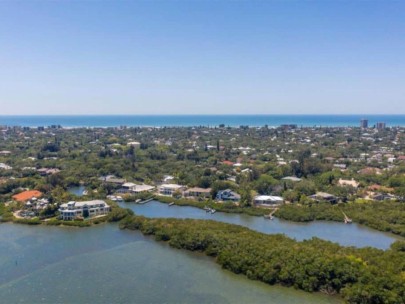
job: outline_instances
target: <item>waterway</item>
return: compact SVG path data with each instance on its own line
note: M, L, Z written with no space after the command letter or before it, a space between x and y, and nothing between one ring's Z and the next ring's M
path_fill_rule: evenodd
M116 224L104 224L89 228L32 226L6 223L0 225L0 295L1 303L183 303L315 303L341 303L340 299L320 294L312 294L279 286L271 286L222 270L212 259L201 254L174 249L161 242L156 242L136 231L120 230ZM156 204L146 206L145 211Z
M251 216L244 214L237 214L218 212L213 214L207 213L204 210L193 207L183 206L170 206L156 201L152 201L143 205L132 203L120 203L120 207L132 209L136 214L152 218L160 218L164 217L177 218L208 219L245 226L253 230L270 234L282 233L299 241L316 237L338 243L344 246L366 247L369 246L381 249L388 249L392 243L400 238L388 233L385 233L356 224L348 224L326 221L318 221L306 223L299 223L277 219L272 220L264 219L263 217Z
M82 186L77 186L68 188L68 192L75 195L81 197L79 196L83 196L83 191L87 190L86 189L85 186L80 185Z

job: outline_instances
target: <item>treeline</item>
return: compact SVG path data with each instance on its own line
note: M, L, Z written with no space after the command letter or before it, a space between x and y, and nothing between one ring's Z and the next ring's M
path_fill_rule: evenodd
M330 294L338 293L349 303L405 303L405 247L404 242L397 242L393 244L392 249L386 251L370 248L357 249L353 247L343 247L337 244L315 238L300 243L282 235L268 235L252 231L240 226L204 220L178 219L150 219L138 216L128 216L121 222L120 227L126 229L138 230L147 235L154 235L157 241L166 241L172 246L176 248L202 252L215 258L217 262L224 268L238 274L243 274L252 279L262 281L269 284L279 284L290 286L310 292L320 291Z
M385 202L350 203L334 205L327 203L314 203L310 205L284 205L276 212L276 216L282 219L300 222L304 222L316 220L322 220L343 221L343 212L355 222L381 231L394 233L405 237L405 203L385 201Z

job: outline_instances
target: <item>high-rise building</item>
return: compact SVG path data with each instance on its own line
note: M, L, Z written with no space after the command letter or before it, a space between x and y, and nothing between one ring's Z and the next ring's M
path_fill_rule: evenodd
M368 120L366 119L361 119L360 122L360 127L363 128L368 128Z
M377 130L382 130L386 128L386 123L384 122L378 122L376 125Z

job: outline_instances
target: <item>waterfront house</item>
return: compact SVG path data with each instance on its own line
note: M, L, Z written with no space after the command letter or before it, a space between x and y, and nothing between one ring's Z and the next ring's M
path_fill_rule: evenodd
M127 182L126 184L125 182L119 190L117 190L117 193L131 193L136 194L144 192L150 192L154 190L155 188L156 187L144 184L140 185L133 183Z
M338 199L337 197L331 194L323 192L318 192L315 194L310 196L313 200L320 201L326 201L332 203L337 203Z
M77 218L90 218L95 216L108 214L111 210L110 206L102 200L93 200L91 201L86 201L78 202L72 201L67 203L61 204L59 210L61 219L66 220L73 220Z
M197 198L198 197L205 198L209 198L211 195L211 188L203 189L205 188L193 187L195 188L190 188L185 191L184 194L185 197L193 197Z
M233 191L229 189L224 190L218 191L217 195L216 196L216 200L221 201L233 201L235 202L240 200L240 195Z
M258 206L269 207L281 205L284 201L282 197L278 196L263 195L259 195L254 197L254 204Z
M122 188L121 188L116 192L119 193L128 193L132 192L132 189L135 185L136 187L136 184L129 182L125 182L127 183L122 184Z
M186 187L181 185L175 184L163 184L159 186L158 189L159 194L167 196L174 196L172 195L176 192L181 192L185 190L186 188Z
M155 188L154 186L143 184L139 185L135 185L134 187L132 187L131 191L136 194L144 192L152 192Z

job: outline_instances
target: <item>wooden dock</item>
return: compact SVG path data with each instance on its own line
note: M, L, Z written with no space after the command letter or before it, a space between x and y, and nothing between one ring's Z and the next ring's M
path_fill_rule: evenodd
M342 214L344 215L344 222L345 224L349 224L352 223L352 219L350 219L342 210Z
M274 219L274 215L275 213L278 209L277 208L275 209L270 213L268 215L264 215L264 218L272 220Z
M152 198L147 199L143 201L138 202L138 204L145 204L153 200L154 200L153 196Z

